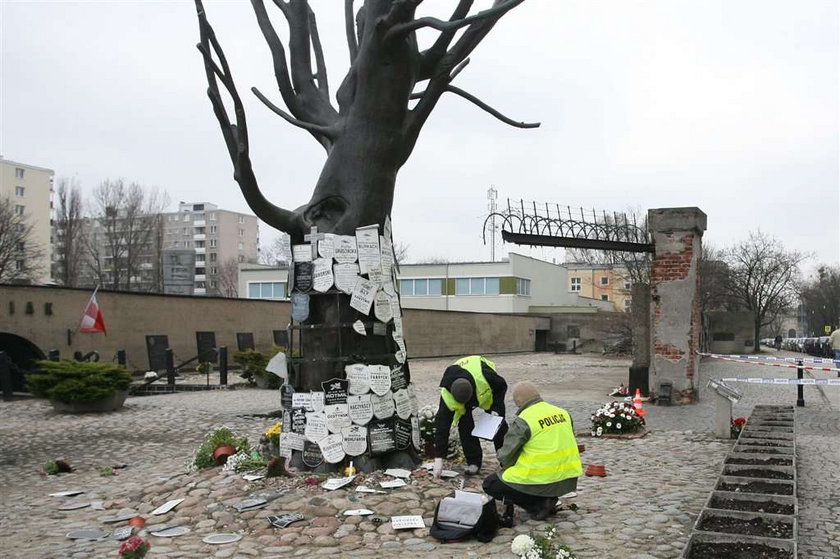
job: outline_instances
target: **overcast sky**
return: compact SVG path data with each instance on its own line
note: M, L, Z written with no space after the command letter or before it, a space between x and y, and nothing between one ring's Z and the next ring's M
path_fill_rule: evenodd
M816 254L814 262L840 262L840 189L838 181L838 8L837 0L661 1L528 0L505 17L472 55L472 62L455 82L514 119L543 123L536 131L510 128L458 97L445 97L425 126L413 155L398 176L393 213L395 241L409 244L409 259L488 260L491 250L480 240L490 185L497 187L501 203L508 197L611 211L696 205L709 215L705 240L720 249L759 229L777 236L788 248ZM87 191L104 179L121 177L166 190L172 201L207 201L235 211L249 211L232 177L232 168L207 97L193 2L181 1L44 2L0 0L0 152L5 158L54 169L57 177L77 177ZM206 1L207 12L231 64L248 113L253 163L264 191L277 204L292 209L308 201L325 157L322 149L307 133L287 125L249 94L254 84L279 103L269 54L247 1ZM333 93L345 74L348 62L340 0L312 0L326 51ZM447 18L455 1L425 0L423 12ZM561 249L538 249L532 254L562 261ZM526 252L525 248L505 244L496 253ZM263 243L275 234L262 224ZM476 9L488 7L490 0L476 0Z

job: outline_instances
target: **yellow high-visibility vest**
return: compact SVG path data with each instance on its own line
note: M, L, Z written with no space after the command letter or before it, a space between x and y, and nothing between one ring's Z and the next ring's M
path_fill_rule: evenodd
M492 391L482 372L482 363L487 364L491 369L495 371L495 364L492 362L480 356L469 356L458 360L453 364L465 369L473 378L476 389L476 397L480 408L484 410L489 410L493 404ZM448 389L441 387L441 396L448 409L454 412L454 416L453 423L458 423L460 419L466 412L465 405L457 401Z
M531 485L541 485L581 476L583 471L570 417L565 410L541 401L526 408L518 415L528 424L531 436L523 447L515 464L503 471L502 479L507 482Z

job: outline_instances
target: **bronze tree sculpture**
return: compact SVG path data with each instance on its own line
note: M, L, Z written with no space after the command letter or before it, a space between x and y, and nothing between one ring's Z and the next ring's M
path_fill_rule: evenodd
M331 101L324 58L315 16L307 0L272 0L290 27L288 52L272 25L264 0L251 0L258 25L271 52L277 87L287 110L282 109L254 87L252 91L272 112L312 135L326 150L327 158L309 203L292 211L273 204L262 194L251 164L246 114L224 54L207 17L201 0L196 0L201 42L198 46L203 55L210 99L234 167L234 176L249 206L262 221L290 235L293 243L300 243L313 225L321 232L352 235L357 227L384 223L391 210L397 173L412 152L422 127L444 92L455 93L510 125L528 129L540 125L515 122L451 83L470 61L468 57L499 19L524 0L495 0L489 9L470 14L474 0L459 0L448 20L414 16L422 0L366 0L354 16L354 0L344 1L345 30L351 65L336 93L337 109ZM363 356L383 353L384 337L353 338L350 328L355 312L345 303L337 306L312 300L309 322L335 326L331 329L314 330L302 341L305 354L327 357L347 354L348 340L352 340L351 352ZM340 363L327 360L304 363L305 371L299 371L295 383L297 390L320 390L320 382L341 374ZM440 32L431 46L420 52L415 34L419 29L433 29ZM232 116L223 104L222 87L233 101Z

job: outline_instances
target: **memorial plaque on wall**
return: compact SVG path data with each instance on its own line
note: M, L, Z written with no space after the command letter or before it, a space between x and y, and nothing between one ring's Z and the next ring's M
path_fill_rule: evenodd
M371 395L371 399L374 416L380 420L392 417L395 411L395 403L393 398L393 394L389 391L385 395L381 396L375 394Z
M367 425L373 417L373 406L370 394L363 394L359 395L352 395L348 396L349 415L352 422L358 425Z
M345 453L350 456L358 456L364 453L367 449L367 436L368 432L367 428L359 425L353 425L342 429L342 442Z
M412 428L412 441L416 450L420 451L422 450L421 433L420 434L419 420L417 416L411 416L410 420Z
M304 448L302 452L302 459L305 465L311 468L315 468L323 463L323 457L320 446L318 443L307 440L304 444Z
M149 370L158 371L165 370L167 365L166 362L166 350L169 346L168 336L164 335L146 335L146 342L149 364Z
M391 390L394 391L401 390L406 388L408 384L402 366L395 367L397 368L392 369L390 374L391 378Z
M304 434L305 431L306 419L305 415L306 413L304 408L293 408L291 414L291 432L299 434Z
M340 462L345 458L345 452L342 443L342 436L339 434L332 434L319 441L319 445L325 462L333 464Z
M253 333L248 332L248 333L236 333L237 342L237 346L239 351L251 350L255 350L254 337Z
M328 435L327 420L325 412L310 412L306 414L306 420L304 434L309 441L316 442L322 439Z
M368 432L370 443L370 450L372 455L378 455L394 451L396 448L394 425L394 420L374 420L368 424Z
M309 303L310 299L308 294L302 293L293 293L290 295L291 311L291 315L292 319L299 322L303 322L307 320L309 316Z
M319 258L313 261L313 287L316 292L324 293L333 287L333 282L332 259Z
M304 293L310 291L313 286L313 262L294 262L294 289Z
M274 345L283 348L287 348L289 344L288 337L288 330L272 330Z
M346 404L347 402L348 389L349 381L344 379L334 378L321 383L324 393L325 406L340 404Z
M350 418L348 403L340 404L326 405L324 411L325 415L326 415L327 427L330 433L340 433L342 428L350 426L352 422Z
M370 387L373 392L378 395L381 396L389 392L391 383L390 367L386 365L369 365L368 369L370 380Z
M207 362L216 363L218 359L216 349L216 343L215 332L196 332L196 337L198 360L200 362Z
M395 422L395 438L397 450L407 450L412 441L412 428L411 421L402 419L397 419Z
M349 382L348 390L350 394L358 395L359 394L365 394L370 391L370 377L368 369L365 364L357 363L345 366L345 371L346 377Z
M412 409L411 404L407 390L403 389L395 392L393 394L397 415L402 419L408 419L411 415Z
M283 409L287 410L291 410L293 407L293 395L295 392L294 388L288 384L283 384L280 389L281 395L281 405Z

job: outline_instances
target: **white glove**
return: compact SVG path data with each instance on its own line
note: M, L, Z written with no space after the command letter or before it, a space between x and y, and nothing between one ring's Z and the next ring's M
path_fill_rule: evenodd
M442 458L436 458L434 462L433 475L434 479L440 479L443 468L443 462Z

